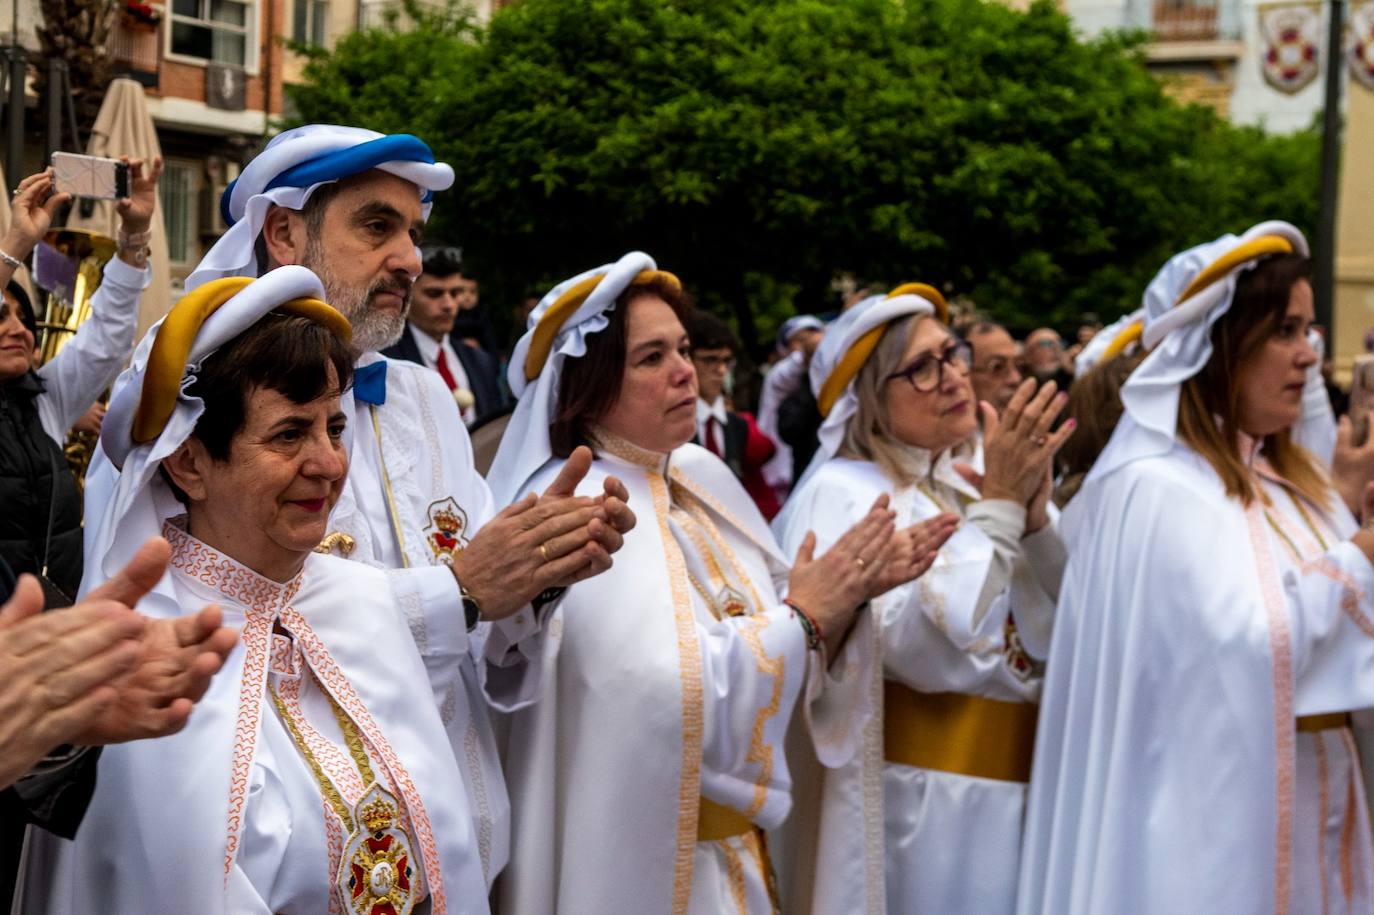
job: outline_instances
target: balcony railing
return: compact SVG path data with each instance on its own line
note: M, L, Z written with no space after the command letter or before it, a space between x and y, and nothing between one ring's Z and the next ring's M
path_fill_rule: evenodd
M1157 41L1204 41L1215 40L1219 37L1218 28L1218 9L1215 3L1193 2L1186 0L1154 0L1152 12L1152 25Z
M160 25L133 24L121 17L110 32L109 49L117 70L122 74L126 74L149 86L157 86L160 54Z

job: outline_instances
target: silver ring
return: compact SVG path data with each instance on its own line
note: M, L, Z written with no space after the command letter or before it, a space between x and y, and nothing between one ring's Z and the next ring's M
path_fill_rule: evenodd
M1033 436L1031 439L1034 444L1038 446L1044 446L1048 440L1046 436Z

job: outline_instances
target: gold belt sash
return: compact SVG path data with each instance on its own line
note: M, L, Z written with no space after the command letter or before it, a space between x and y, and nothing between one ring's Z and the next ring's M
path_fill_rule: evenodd
M1351 726L1351 718L1348 712L1337 712L1318 715L1300 716L1296 719L1296 728L1298 732L1313 733L1344 728Z
M702 797L700 803L698 830L698 841L718 841L737 836L746 835L758 828L740 812Z
M1022 783L1030 780L1038 711L1037 705L1002 701L958 693L922 693L890 680L884 682L884 755L889 762L969 776Z

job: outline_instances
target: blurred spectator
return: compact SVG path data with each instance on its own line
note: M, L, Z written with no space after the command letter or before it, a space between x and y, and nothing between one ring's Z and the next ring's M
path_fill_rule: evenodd
M1067 357L1063 341L1059 334L1051 328L1041 327L1031 332L1026 339L1023 351L1023 359L1026 373L1035 376L1040 383L1052 380L1056 381L1061 389L1067 388L1072 379L1072 372L1066 368L1065 362Z
M980 401L987 401L1001 414L1023 379L1017 365L1017 345L1005 328L991 321L977 321L967 328L964 337L972 351L971 381L975 393Z
M476 283L461 274L461 250L455 247L426 245L422 250L423 271L412 287L411 304L406 330L395 344L381 351L387 356L424 365L436 370L452 393L467 426L474 426L505 409L505 400L500 382L500 364L496 357L479 346L468 343L458 329L458 319L463 313L463 302L470 302L469 313L476 307Z
M777 496L762 475L762 467L776 452L776 444L759 429L752 415L734 410L726 400L740 344L725 322L707 312L697 312L689 320L687 330L691 341L698 388L696 442L721 458L741 482L764 516L770 521L780 508Z
M810 394L808 372L811 356L826 332L824 323L813 315L797 315L784 322L777 333L776 350L783 358L774 364L765 377L759 403L758 427L775 442L778 450L763 469L764 479L772 486L780 501L784 499L794 479L793 469L796 464L787 438L780 429L780 416L784 403L793 395L804 391L804 397L811 397L811 410L815 410L814 398ZM806 459L808 463L815 447L814 438L819 426L819 413L815 414L816 421L808 438L806 431L810 416L804 408L790 411L789 431L802 443L811 442Z
M71 196L54 192L51 169L23 179L14 197L11 224L0 244L0 374L0 513L0 555L16 574L31 573L39 577L48 607L70 604L82 576L82 515L80 494L62 451L70 429L113 382L133 349L139 297L151 278L146 251L162 162L156 160L146 176L142 161L130 161L130 197L115 206L120 218L117 255L106 264L101 285L90 300L91 315L54 358L38 368L36 313L26 291L10 277L47 232L54 214Z

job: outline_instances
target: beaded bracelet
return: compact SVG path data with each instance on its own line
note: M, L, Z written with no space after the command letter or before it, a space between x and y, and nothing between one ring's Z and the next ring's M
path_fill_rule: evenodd
M822 651L824 642L822 630L816 620L798 604L790 598L785 598L783 602L795 612L799 622L806 636L808 649Z

